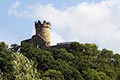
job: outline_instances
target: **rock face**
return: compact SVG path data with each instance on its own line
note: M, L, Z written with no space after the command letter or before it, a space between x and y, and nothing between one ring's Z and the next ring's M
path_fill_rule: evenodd
M36 34L31 37L33 38L25 40L21 42L21 46L23 43L32 43L35 47L40 48L49 47L50 45L50 26L51 26L50 22L43 21L43 23L41 23L38 19L38 22L35 22L35 24Z

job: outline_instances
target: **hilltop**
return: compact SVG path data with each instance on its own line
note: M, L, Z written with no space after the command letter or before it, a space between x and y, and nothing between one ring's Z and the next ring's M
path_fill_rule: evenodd
M72 42L70 45L69 49L61 48L55 48L51 50L46 50L39 48L34 47L34 45L30 44L24 44L21 46L20 46L16 44L12 44L10 48L3 42L0 42L0 79L3 80L119 80L120 78L120 56L119 54L115 54L111 51L106 49L99 50L97 45L93 44L82 44L78 42Z

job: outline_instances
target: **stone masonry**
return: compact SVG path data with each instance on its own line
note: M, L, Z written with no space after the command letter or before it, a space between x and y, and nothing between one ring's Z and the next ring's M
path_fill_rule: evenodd
M50 22L46 22L45 19L42 24L39 19L38 22L35 22L35 26L36 34L31 37L33 38L25 40L24 39L21 43L21 45L24 43L32 43L35 47L39 48L43 48L51 46L50 45L50 26L51 26Z

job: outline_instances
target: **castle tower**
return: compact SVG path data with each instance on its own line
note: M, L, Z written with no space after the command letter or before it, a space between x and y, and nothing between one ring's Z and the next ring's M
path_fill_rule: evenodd
M46 47L50 46L50 26L51 26L50 22L43 21L43 22L42 24L39 20L38 22L35 22L36 35L40 36L44 41L45 42L45 46L48 46Z

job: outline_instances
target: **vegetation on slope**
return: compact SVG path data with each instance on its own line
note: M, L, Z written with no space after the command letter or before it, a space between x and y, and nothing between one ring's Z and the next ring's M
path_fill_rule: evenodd
M66 49L63 48L59 49L55 48L51 50L48 51L40 49L41 48L36 48L31 44L24 44L23 46L19 46L16 44L12 44L10 49L4 42L0 42L0 80L120 80L120 56L119 54L115 54L111 51L106 49L101 50L98 50L98 47L94 44L81 44L77 42L75 42L71 43L70 48L66 50ZM22 49L19 51L20 47Z

